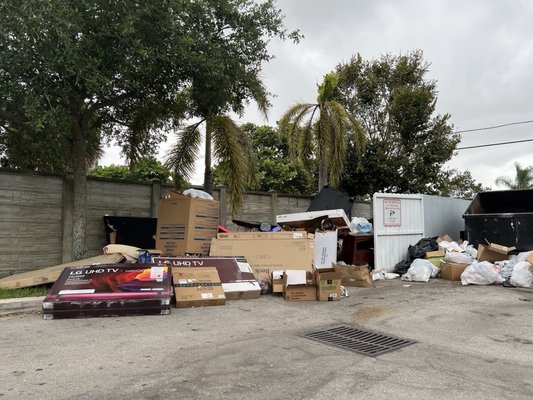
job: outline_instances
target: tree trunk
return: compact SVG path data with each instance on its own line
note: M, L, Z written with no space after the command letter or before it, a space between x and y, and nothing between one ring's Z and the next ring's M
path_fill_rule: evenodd
M212 161L212 125L209 118L206 118L206 123L205 146L205 161L204 184L204 189L207 193L212 194L213 192Z
M320 191L324 186L328 184L328 180L327 163L325 159L324 158L320 158L318 162L318 170L319 174L318 181L318 191Z
M72 143L72 156L73 182L74 205L73 216L73 251L75 260L86 258L86 234L87 218L86 214L87 192L87 177L86 154L86 144L84 132L82 130L79 119L73 118L72 127L73 142Z

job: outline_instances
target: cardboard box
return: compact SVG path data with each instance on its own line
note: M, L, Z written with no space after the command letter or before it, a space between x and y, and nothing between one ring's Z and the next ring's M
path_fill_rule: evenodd
M280 294L283 293L283 277L284 271L272 271L272 293Z
M337 262L337 230L332 231L316 231L314 239L314 253L313 266L317 269L331 269L332 265Z
M175 295L175 304L177 308L224 305L226 301L226 297L216 268L212 267L201 267L197 268L183 267L176 267L172 269L173 283Z
M445 254L445 250L440 250L436 251L426 252L425 257L427 259L434 265L439 268L442 262L442 258L444 258Z
M460 277L463 272L470 264L456 263L442 262L440 266L440 277L443 279L453 281L461 281Z
M341 285L349 287L368 287L372 286L372 279L369 270L368 265L347 265L335 264L335 269L341 276Z
M257 279L271 280L272 271L290 269L312 271L314 241L312 236L302 231L293 232L251 232L229 233L219 233L216 239L212 239L210 256L242 256L246 258Z
M436 240L437 243L439 243L443 241L449 242L453 242L454 241L449 235L445 235L443 236L439 236Z
M156 248L161 250L165 256L174 256L190 254L201 255L208 255L212 238L217 236L219 220L219 202L217 201L190 197L172 192L169 198L160 200L159 204L156 237Z
M285 301L317 301L317 291L313 272L302 270L286 270L283 276L283 293Z
M153 262L163 265L168 265L174 267L188 267L192 268L209 267L214 267L217 271L227 300L255 299L260 297L260 286L253 273L250 266L245 258L231 257L154 257Z
M478 252L477 259L479 262L483 261L487 261L492 262L506 260L508 259L508 253L516 249L515 247L508 247L492 243L491 242L489 246L481 244L479 244L478 248Z
M318 301L339 301L341 297L341 273L335 270L325 272L318 270L316 272L317 298Z

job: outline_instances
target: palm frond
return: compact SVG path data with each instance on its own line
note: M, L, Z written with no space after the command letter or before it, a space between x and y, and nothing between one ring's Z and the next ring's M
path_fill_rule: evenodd
M178 139L176 144L171 148L167 154L165 163L166 167L170 169L180 176L185 179L189 178L194 171L195 161L197 160L201 142L201 134L199 128L200 124L204 122L204 119L198 122L184 127L178 132Z
M328 130L326 133L329 144L326 155L328 159L328 179L332 186L338 186L345 164L346 157L349 117L342 105L335 101L330 101L324 104L329 116L328 121L329 125Z
M226 116L216 116L212 118L213 149L213 153L217 160L222 160L219 164L221 174L226 185L231 206L232 215L234 215L241 209L244 198L244 193L247 181L248 173L247 168L249 164L249 157L244 153L245 149L240 139L244 134L236 123L230 118Z
M495 184L499 186L503 186L508 188L509 189L515 189L515 185L512 179L508 177L503 176L499 176L495 181Z
M259 111L266 121L268 119L268 110L271 104L268 99L268 93L264 85L261 81L258 81L256 86L253 92L253 98L257 105Z
M295 158L298 157L301 140L300 134L310 131L310 127L312 123L314 112L318 106L317 104L297 103L292 106L289 109L282 117L278 123L279 131L282 136L286 137L291 157ZM308 122L306 130L302 131L301 128L302 122L306 114L312 109L314 109L312 114Z

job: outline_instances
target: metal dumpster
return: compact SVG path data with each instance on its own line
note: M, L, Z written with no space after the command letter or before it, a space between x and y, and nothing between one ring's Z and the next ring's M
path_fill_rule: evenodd
M522 190L488 191L478 193L463 215L465 222L465 239L475 246L489 242L509 246L515 246L518 252L533 250L533 189L524 189Z

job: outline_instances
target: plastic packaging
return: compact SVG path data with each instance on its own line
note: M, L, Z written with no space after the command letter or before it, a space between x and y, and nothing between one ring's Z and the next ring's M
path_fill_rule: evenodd
M461 275L461 281L462 285L474 284L475 285L482 285L501 284L504 280L500 274L500 269L498 266L487 261L484 261L479 263L473 263L466 268Z
M360 217L353 217L350 224L357 232L365 233L369 233L372 232L372 225L367 219Z
M183 194L189 196L193 198L199 198L203 199L214 200L212 196L208 193L204 191L196 189L191 188L184 191Z

